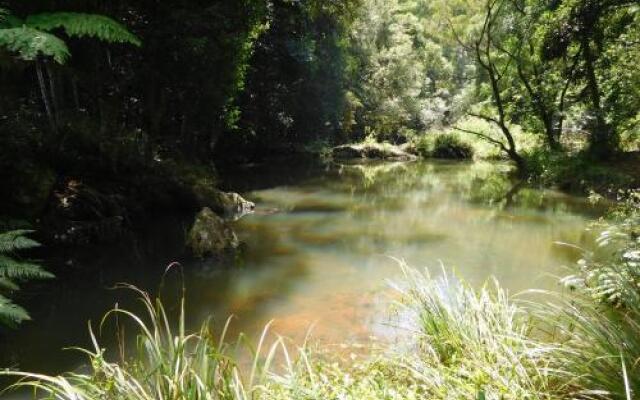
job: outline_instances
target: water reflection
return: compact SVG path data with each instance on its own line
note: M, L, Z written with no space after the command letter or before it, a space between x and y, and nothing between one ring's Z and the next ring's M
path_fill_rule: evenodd
M183 239L190 218L158 218L145 235L118 246L72 254L73 265L54 282L39 288L29 305L36 320L15 333L6 336L0 347L4 365L12 362L24 369L55 373L74 366L82 359L72 354L61 354L59 348L87 343L86 320L95 320L116 301L125 306L134 304L130 295L104 289L118 282L131 282L151 291L157 288L167 263L181 260L187 293L188 323L194 328L213 313L221 324L230 313L237 316L232 329L255 335L273 318L275 331L300 341L315 322L314 338L327 343L364 340L372 335L387 336L385 324L390 294L386 280L399 278L401 271L389 256L401 257L413 266L436 266L439 260L452 267L468 281L479 284L492 274L512 291L536 287L553 287L556 281L547 275L560 273L560 267L576 261L576 251L553 243L557 241L584 245L588 241L584 230L586 222L600 212L584 199L549 190L537 190L511 180L507 165L434 162L320 166L307 164L260 166L227 174L228 189L239 190L258 205L255 213L232 223L244 245L242 253L222 266L220 262L192 260L184 256ZM164 290L174 303L180 292L179 272L174 270Z

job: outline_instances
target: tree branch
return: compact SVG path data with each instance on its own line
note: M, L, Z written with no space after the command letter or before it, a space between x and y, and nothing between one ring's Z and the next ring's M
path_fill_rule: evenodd
M454 126L453 129L459 131L475 135L501 148L501 150L506 151L504 152L509 153L509 151L507 147L500 141L480 132L470 130Z

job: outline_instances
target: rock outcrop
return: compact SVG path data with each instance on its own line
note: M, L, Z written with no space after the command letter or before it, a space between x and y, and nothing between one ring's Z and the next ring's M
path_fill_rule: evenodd
M357 144L350 144L338 146L332 149L332 156L338 160L378 160L401 161L411 161L417 159L416 156L405 151L399 147L386 143L361 143Z

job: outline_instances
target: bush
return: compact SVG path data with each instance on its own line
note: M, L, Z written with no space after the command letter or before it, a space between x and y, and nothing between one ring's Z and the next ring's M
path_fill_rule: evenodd
M538 148L523 154L527 166L530 179L546 186L555 186L564 190L577 191L586 193L590 191L603 192L612 190L615 188L628 187L635 179L611 166L593 162L586 153L568 154L560 152L552 152L543 148Z
M448 159L469 159L473 158L474 150L472 146L457 135L453 133L427 133L417 141L415 145L418 152L422 157L428 157Z
M451 134L444 134L442 135L438 135L435 140L432 156L436 158L455 159L472 159L474 153L473 148L467 143L462 141L458 136Z

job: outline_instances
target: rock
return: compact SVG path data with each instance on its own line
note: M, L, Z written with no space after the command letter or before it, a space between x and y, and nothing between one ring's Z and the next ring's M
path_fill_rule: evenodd
M217 212L223 215L237 218L250 213L255 209L255 204L245 199L237 193L217 191Z
M386 143L363 143L359 144L350 144L338 146L332 149L332 154L334 158L343 160L364 159L371 159L397 161L411 161L418 158L414 155L409 153L396 146Z
M195 256L202 258L209 256L218 256L228 252L236 250L240 244L238 238L229 225L209 208L205 207L197 215L194 223L187 236L187 245L192 251Z

